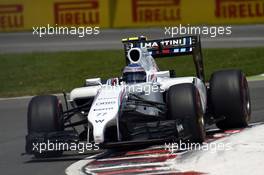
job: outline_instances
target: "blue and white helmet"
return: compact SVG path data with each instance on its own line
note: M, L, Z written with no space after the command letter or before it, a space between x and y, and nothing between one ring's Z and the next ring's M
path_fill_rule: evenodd
M125 82L129 84L138 83L146 82L146 72L142 66L138 64L130 64L124 68L123 71L123 78Z

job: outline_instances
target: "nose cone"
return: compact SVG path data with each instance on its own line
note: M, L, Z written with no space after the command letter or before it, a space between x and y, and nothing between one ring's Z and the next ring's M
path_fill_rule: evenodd
M97 143L103 143L105 139L104 138L104 133L107 127L117 125L116 123L118 115L120 105L124 95L124 87L120 86L105 86L100 89L99 93L95 99L94 98L93 104L90 109L88 116L88 121L92 124L93 128L93 132L94 140ZM115 134L117 133L112 133Z
M97 133L94 133L94 139L95 143L103 143L104 141L104 136L103 136L104 134L101 129L101 132L99 129L99 132L96 132L95 130L93 131Z

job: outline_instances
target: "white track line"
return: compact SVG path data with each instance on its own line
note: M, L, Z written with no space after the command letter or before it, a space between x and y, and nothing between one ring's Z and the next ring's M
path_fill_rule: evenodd
M0 101L5 101L12 100L16 100L29 99L33 97L34 96L22 96L20 97L10 97L4 98L0 98Z
M86 173L82 172L82 168L89 163L95 160L96 157L106 153L108 151L104 151L104 152L96 154L92 156L87 157L70 165L70 166L65 169L65 173L68 175L87 175Z
M144 167L142 166L146 167L159 166L169 165L169 163L167 162L160 162L156 163L150 163L134 164L130 164L120 165L108 167L92 168L85 168L85 170L89 171L87 172L92 171L107 170L111 169L112 170L126 168L131 168Z
M66 43L64 41L60 42L42 42L44 43L36 42L30 42L21 44L21 43L4 44L0 44L0 47L3 48L17 47L20 48L34 47L45 46L80 46L78 45L84 46L93 45L91 46L97 45L101 45L106 43L111 44L118 44L123 45L118 41L114 41L108 40L104 41L73 41Z
M111 161L126 160L134 159L149 158L158 158L164 156L170 156L171 154L172 153L168 153L166 154L153 154L142 156L134 156L124 157L108 158L101 159L97 160L98 162L107 161Z
M0 101L17 100L30 99L34 97L35 95L31 96L26 96L14 97L0 98ZM64 95L61 93L57 93L59 94L51 94L49 95L54 95L59 97Z
M231 41L229 42L236 41L234 42L248 41L264 41L264 37L232 37L228 38L201 38L202 41L211 42L216 42L216 41L222 42Z

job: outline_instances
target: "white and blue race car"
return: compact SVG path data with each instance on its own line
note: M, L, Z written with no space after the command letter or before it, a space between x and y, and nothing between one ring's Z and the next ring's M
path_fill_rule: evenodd
M196 36L186 36L184 37L172 38L157 40L148 40L144 37L128 38L123 40L127 64L124 68L121 77L113 78L104 81L99 78L87 79L84 86L72 90L69 95L69 100L66 100L66 109L63 110L61 102L56 96L48 95L33 97L29 104L28 111L28 134L26 138L26 152L38 156L56 156L61 155L62 151L47 151L43 153L36 152L32 148L34 143L51 141L74 142L82 141L99 144L103 147L119 147L133 145L141 145L158 143L173 140L182 140L202 143L206 137L206 127L215 123L221 129L246 127L250 119L251 110L249 93L247 81L243 73L239 70L221 70L212 74L209 82L205 82L203 61L201 49L200 38ZM160 71L155 61L156 58L167 57L173 57L192 54L196 70L196 76L184 77L177 77L173 70ZM82 131L76 131L75 126L82 126Z

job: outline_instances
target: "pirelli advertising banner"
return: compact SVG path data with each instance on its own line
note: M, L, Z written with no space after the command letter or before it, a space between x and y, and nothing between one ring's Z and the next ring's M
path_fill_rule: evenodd
M110 21L109 0L40 0L42 1L34 0L0 0L0 31L9 31L28 30L32 30L32 26L44 26L48 25L56 26L54 25L63 26L97 26L105 28L110 27Z
M161 26L177 24L239 24L260 23L264 23L264 0L117 0L115 15L113 26L116 27L133 27L156 26Z
M97 26L102 28L119 27L135 27L158 26L168 26L180 24L202 25L207 24L215 25L226 24L239 24L264 23L264 0L40 0L0 0L0 31L11 31L32 30L32 27L37 26L39 27L48 25L55 26L89 26L93 27Z

